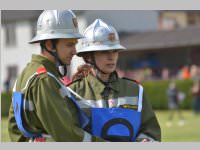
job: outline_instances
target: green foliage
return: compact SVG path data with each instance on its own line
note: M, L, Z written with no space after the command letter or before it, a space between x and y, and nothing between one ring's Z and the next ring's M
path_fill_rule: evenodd
M167 109L168 107L167 89L169 85L170 81L166 80L161 80L157 81L146 81L141 84L144 86L145 94L146 98L150 101L154 109ZM178 90L184 93L185 94L185 98L181 105L181 108L186 109L190 109L192 105L192 101L191 88L193 84L194 83L190 80L175 80L173 81L177 86Z
M9 109L11 102L12 98L11 100L12 93L10 92L3 92L5 93L1 93L1 116L8 116L9 110Z

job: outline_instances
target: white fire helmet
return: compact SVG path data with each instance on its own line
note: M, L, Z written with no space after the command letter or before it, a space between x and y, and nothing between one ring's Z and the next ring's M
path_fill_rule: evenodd
M77 53L75 53L79 56L84 53L87 52L99 51L116 50L122 50L127 49L121 45L120 44L119 37L117 32L114 27L105 23L105 22L100 19L96 19L90 26L88 26L84 33L84 37L82 40L82 48L77 50Z
M36 36L28 43L36 43L41 41L42 40L52 39L69 38L73 38L78 39L83 37L79 32L78 28L78 24L76 16L71 10L46 10L42 12L38 19L37 24L37 32Z

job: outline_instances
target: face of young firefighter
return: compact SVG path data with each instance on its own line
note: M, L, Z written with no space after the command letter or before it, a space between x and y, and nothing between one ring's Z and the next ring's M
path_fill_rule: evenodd
M57 52L59 57L64 64L69 65L72 59L72 58L76 53L76 47L75 47L77 43L77 39L60 39L59 41L58 39L57 48Z
M63 64L69 65L71 62L72 58L76 53L76 47L75 47L77 43L77 39L58 39L58 41L56 43L56 47L57 53L59 57ZM50 47L47 49L52 49L52 44L50 40L47 40L47 47Z
M113 73L111 72L115 71L118 59L118 51L116 50L111 50L107 51L96 51L94 54L94 56L96 64L99 68L99 69L108 74Z

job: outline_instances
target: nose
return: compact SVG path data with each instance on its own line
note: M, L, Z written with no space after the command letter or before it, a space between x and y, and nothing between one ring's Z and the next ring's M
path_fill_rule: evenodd
M115 54L115 52L113 51L109 51L108 56L109 59L113 59Z

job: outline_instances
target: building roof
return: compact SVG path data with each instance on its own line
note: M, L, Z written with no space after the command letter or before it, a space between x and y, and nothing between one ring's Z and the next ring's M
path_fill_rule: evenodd
M29 11L25 10L2 10L1 15L1 19L3 24L7 22L13 22L23 20L37 19L40 14L43 11L41 10L27 10Z
M168 48L181 47L196 46L200 46L200 25L194 25L196 26L192 26L185 28L178 28L173 30L163 31L156 31L140 33L124 36L120 40L122 45L124 46L129 50L140 50L157 49Z
M41 14L43 10L2 10L1 12L1 16L2 22L3 24L9 22L14 22L22 20L30 20L35 19L37 21L38 18L40 14ZM83 10L74 10L75 14L78 15L84 12Z

